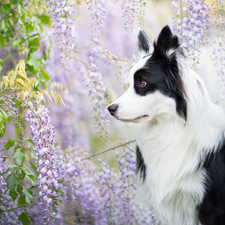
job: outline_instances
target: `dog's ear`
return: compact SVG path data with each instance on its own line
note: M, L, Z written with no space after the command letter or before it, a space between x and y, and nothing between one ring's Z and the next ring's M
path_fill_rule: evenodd
M153 49L153 45L152 43L145 33L140 27L138 30L138 47L139 53L143 53L147 54L151 52Z
M161 31L158 37L157 42L154 42L154 48L153 57L162 58L164 58L165 62L166 73L165 80L167 86L176 98L177 104L177 111L180 116L186 121L187 117L187 106L184 97L187 97L185 87L183 83L180 69L178 64L177 57L178 59L177 54L182 55L183 55L183 51L180 47L179 41L177 36L173 35L169 27L170 26L165 26Z
M155 44L155 45L160 52L162 54L168 58L168 59L172 59L175 54L178 50L181 52L182 52L181 48L180 47L179 41L177 36L172 34L171 30L170 30L169 26L165 26L161 31L159 35L156 43Z

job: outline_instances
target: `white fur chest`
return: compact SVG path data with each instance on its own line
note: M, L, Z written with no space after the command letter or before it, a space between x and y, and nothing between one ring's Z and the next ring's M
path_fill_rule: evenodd
M203 183L206 175L203 169L196 169L199 162L199 155L197 151L198 147L190 137L181 137L185 134L181 132L182 128L182 124L172 123L167 124L162 121L158 123L146 124L141 125L138 133L137 142L142 154L146 167L146 179L144 183L144 187L150 203L156 213L156 217L158 221L157 225L161 223L163 225L198 225L196 207L202 200L204 193L204 188Z

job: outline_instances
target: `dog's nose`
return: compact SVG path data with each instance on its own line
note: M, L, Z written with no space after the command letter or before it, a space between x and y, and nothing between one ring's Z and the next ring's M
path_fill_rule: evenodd
M113 104L109 106L108 109L108 110L112 116L114 116L116 111L117 111L118 107L118 104Z

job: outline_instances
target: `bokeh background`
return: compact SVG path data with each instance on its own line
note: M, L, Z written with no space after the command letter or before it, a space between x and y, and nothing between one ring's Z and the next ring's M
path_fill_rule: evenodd
M162 28L167 24L180 37L188 50L187 55L190 64L200 75L204 81L212 99L217 104L224 105L224 69L225 55L218 57L218 53L225 54L223 31L218 34L218 20L224 26L224 19L218 17L214 8L219 4L224 10L224 3L220 1L208 0L202 1L198 0L194 1L188 0L184 1L156 0L114 0L110 1L97 0L93 1L85 0L72 1L68 0L49 0L45 2L35 1L24 1L34 14L48 15L50 19L43 27L42 36L40 40L38 51L32 53L40 59L44 51L51 45L51 50L45 66L46 76L51 81L53 90L58 90L66 106L55 105L46 98L46 105L49 110L52 123L55 128L56 139L64 154L69 153L73 155L80 149L85 152L86 156L130 140L134 140L136 135L136 124L124 123L111 117L107 111L107 106L126 91L127 85L127 79L130 68L137 59L137 40L138 28L141 27L152 41L156 39ZM94 162L106 161L116 174L120 170L116 151L124 152L124 147L93 157ZM26 59L30 47L24 42L25 49L18 54L4 61L1 77L6 75L7 71L15 67L19 59ZM186 37L182 36L179 29L179 21L181 17L181 8L186 14L203 25L197 24L195 31L186 24L182 24L187 28ZM16 137L16 131L13 122L7 124L6 133L1 140L4 144L8 139ZM19 49L8 46L0 45L0 58L4 59ZM204 29L204 23L208 25L205 34L206 38L202 41L192 39L191 35L195 36L199 29ZM44 89L44 81L43 74L37 72L36 77L41 83L40 87ZM137 195L142 196L141 181L138 180ZM190 11L197 6L200 7L206 3L207 8L196 8L196 12ZM128 147L135 152L135 142ZM4 155L10 157L13 150L11 149ZM28 122L26 132L31 138ZM30 212L34 219L39 217L34 213ZM23 34L19 33L15 37L23 37ZM188 4L189 12L184 11ZM141 196L142 202L146 197ZM193 59L194 52L197 56ZM6 0L1 4L7 4ZM197 14L201 16L198 20Z

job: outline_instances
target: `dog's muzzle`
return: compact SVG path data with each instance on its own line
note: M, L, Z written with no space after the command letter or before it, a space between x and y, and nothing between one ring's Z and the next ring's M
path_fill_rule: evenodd
M113 104L109 106L108 109L108 110L112 116L115 116L117 110L119 106L118 104Z

